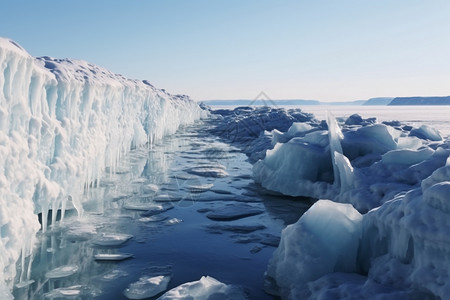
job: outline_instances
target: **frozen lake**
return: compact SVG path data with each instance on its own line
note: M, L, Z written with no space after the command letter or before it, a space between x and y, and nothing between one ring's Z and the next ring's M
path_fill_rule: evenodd
M431 126L439 130L443 136L450 136L450 106L333 106L301 106L300 108L305 111L312 113L319 119L326 119L327 110L337 117L347 117L355 113L359 114L364 118L376 117L378 122L396 120L418 127L424 124Z
M238 285L245 289L250 299L274 299L263 291L264 280L263 275L278 242L281 230L288 224L294 223L312 204L311 200L303 198L297 199L271 194L254 183L251 177L252 166L240 150L223 142L208 131L208 123L199 122L182 129L152 148L140 148L132 151L115 170L107 170L98 187L91 187L85 191L83 203L84 217L77 218L75 210L69 210L64 221L53 226L45 233L39 233L39 245L32 256L18 265L17 278L18 284L14 290L15 299L67 298L69 293L79 295L79 299L126 299L122 291L144 276L171 275L168 289L196 280L207 275L227 284ZM416 126L424 124L437 128L444 135L450 135L449 107L329 106L304 106L302 110L313 114L319 119L325 119L328 111L337 117L345 117L358 112L363 118L376 117L378 121L398 120Z
M14 291L15 299L65 298L64 293L74 293L80 295L80 299L127 299L122 293L130 284L136 282L143 276L170 275L169 289L187 282L199 280L201 276L209 275L224 283L242 286L247 292L250 299L274 299L263 291L264 274L269 260L278 243L281 230L288 224L295 222L312 204L308 199L293 200L289 197L275 197L268 194L251 179L251 165L239 150L222 142L207 130L208 125L200 123L181 129L176 135L165 138L161 144L150 149L142 148L132 151L117 169L105 174L98 188L91 188L86 192L83 206L85 211L83 218L77 218L74 210L70 211L63 222L52 227L45 233L40 233L40 243L33 256L30 270L28 258L23 269L19 265L18 274L22 283ZM71 291L57 289L62 287L72 287Z

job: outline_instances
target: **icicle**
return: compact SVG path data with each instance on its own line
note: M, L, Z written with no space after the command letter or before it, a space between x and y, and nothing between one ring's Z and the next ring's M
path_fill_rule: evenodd
M57 214L58 209L60 205L60 202L58 198L54 200L53 199L52 210L52 221L51 225L53 228L56 224Z
M29 282L31 278L31 274L32 264L34 260L34 255L32 250L29 251L31 252L29 256L27 272L26 277L26 281ZM32 249L31 245L30 244L30 249Z
M64 220L66 208L68 198L64 197L63 196L61 203L61 217L60 222L62 223Z
M25 271L25 257L26 249L26 245L25 243L22 247L21 254L21 273L19 278L19 282L23 282L24 281Z
M328 132L329 140L329 144L332 162L333 166L334 178L334 184L338 186L340 185L339 169L336 164L335 157L334 153L336 152L342 154L343 154L342 146L341 145L340 140L343 139L343 135L339 126L334 116L328 110L327 115Z
M346 156L336 151L334 152L335 164L339 174L340 190L341 194L349 190L353 187L355 179L354 171L352 166L350 162Z
M75 209L76 209L78 216L78 217L82 217L84 214L84 210L79 198L80 197L79 195L75 196L71 196L70 194L69 199L70 200L71 200Z
M41 202L42 209L41 207L42 211L41 213L42 219L42 231L45 233L47 230L48 211L49 209L47 204L44 204L44 206Z

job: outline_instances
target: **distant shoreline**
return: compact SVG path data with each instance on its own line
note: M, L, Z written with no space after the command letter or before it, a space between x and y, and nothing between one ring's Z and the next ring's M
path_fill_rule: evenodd
M371 105L382 106L399 106L403 105L412 106L442 105L443 106L450 105L450 96L440 96L438 97L383 97L373 98L366 100L347 101L339 102L324 102L316 100L296 99L283 99L279 100L261 99L253 100L249 99L227 100L211 100L197 101L197 102L212 106L297 106L295 105L314 106L324 105L333 106L354 105L359 106L363 105L367 106Z

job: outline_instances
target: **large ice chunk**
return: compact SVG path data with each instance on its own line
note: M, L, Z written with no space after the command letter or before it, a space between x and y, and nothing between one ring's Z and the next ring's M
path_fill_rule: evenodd
M412 129L410 133L410 136L416 136L422 139L427 139L433 141L438 141L442 140L442 138L438 130L435 129L427 125L422 125L418 128Z
M325 197L329 191L329 186L333 181L333 170L330 153L328 149L306 142L301 138L294 138L284 144L277 144L273 150L268 150L265 159L257 162L253 168L253 175L256 181L261 183L265 188L294 196L310 196L315 197L319 195Z
M382 162L386 164L394 164L411 165L419 163L428 159L433 155L434 151L431 148L427 147L419 150L403 149L393 150L386 153L382 155Z
M267 275L275 280L283 296L287 296L293 288L305 288L306 283L332 272L355 272L357 265L356 258L362 229L361 225L362 217L350 204L341 204L332 202L328 200L319 200L301 217L297 223L290 225L283 230L279 247L275 251L268 267Z

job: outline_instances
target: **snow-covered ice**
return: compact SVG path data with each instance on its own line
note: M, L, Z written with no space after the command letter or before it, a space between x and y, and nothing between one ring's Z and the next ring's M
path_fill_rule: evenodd
M133 254L129 253L102 253L94 255L95 260L100 261L119 261L127 259L133 257Z
M45 274L46 277L52 279L57 279L66 277L70 276L74 274L79 271L79 266L75 265L64 265L66 266L61 266L54 269L53 269Z
M91 242L95 245L108 247L113 246L118 246L123 244L133 237L132 235L120 233L103 233L99 236L94 238Z
M63 298L71 299L80 297L82 295L83 289L82 291L83 286L79 285L74 285L74 286L59 288L53 290L43 295L45 300L46 299L59 299Z
M186 283L179 286L170 290L160 297L159 296L158 300L189 300L187 299L206 300L211 299L236 300L247 299L247 298L243 290L239 287L234 286L225 284L209 276L203 276L200 280Z
M130 284L127 289L123 292L125 296L129 299L144 299L148 298L153 297L166 290L169 283L172 277L168 276L161 275L156 277L144 276L140 277L138 281Z

